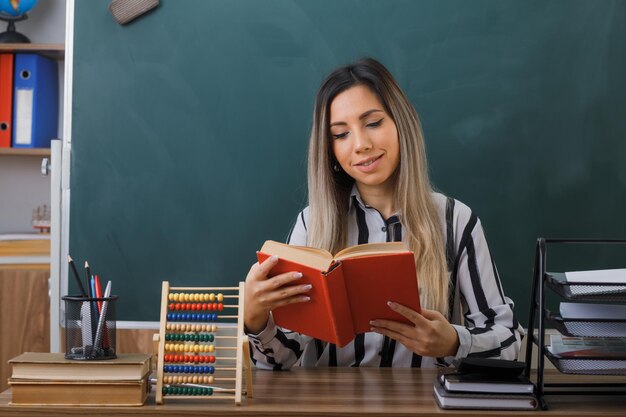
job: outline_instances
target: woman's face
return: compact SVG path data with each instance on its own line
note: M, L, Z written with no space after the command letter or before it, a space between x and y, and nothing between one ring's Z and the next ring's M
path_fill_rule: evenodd
M356 181L358 187L361 192L366 188L388 187L392 176L399 164L400 156L398 135L396 125L376 95L368 87L361 85L357 85L346 90L335 97L330 106L330 129L333 153L342 169Z

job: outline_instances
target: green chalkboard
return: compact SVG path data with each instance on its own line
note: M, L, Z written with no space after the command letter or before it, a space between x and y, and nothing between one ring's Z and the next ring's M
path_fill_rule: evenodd
M534 245L536 237L624 237L626 233L626 50L626 1L534 0L530 1L208 0L163 0L158 8L126 26L117 25L103 2L75 1L70 228L70 253L80 263L88 259L94 271L113 282L119 320L158 320L161 280L169 280L175 285L214 286L242 281L265 239L285 240L299 210L306 205L306 152L314 94L322 78L335 67L365 55L377 57L390 68L420 113L425 131L432 178L438 189L470 205L482 220L506 290L516 303L519 320L526 323ZM562 268L618 266L619 261L600 256L565 256Z

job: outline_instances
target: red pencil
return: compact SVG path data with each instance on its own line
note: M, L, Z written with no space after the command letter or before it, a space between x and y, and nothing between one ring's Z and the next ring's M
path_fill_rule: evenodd
M97 298L101 298L102 296L102 290L100 282L98 275L95 275L94 279L95 293L95 297ZM102 309L102 301L98 301L97 303L98 309L98 313L100 313Z

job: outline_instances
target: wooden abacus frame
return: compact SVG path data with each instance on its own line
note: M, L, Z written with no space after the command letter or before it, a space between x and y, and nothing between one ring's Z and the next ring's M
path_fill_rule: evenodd
M244 307L244 283L240 282L238 287L170 287L169 282L164 280L162 287L160 326L159 334L153 339L158 342L156 404L163 404L165 397L169 400L190 399L234 399L236 405L241 405L243 395L252 398L252 389L250 355L248 340L244 333L243 317ZM193 382L193 376L176 376L172 377L183 381L173 383L178 387L194 387L211 388L211 394L197 395L163 395L165 374L164 370L166 349L166 334L168 330L184 334L201 331L213 334L213 338L224 342L224 346L204 345L199 345L193 341L180 343L167 343L168 347L180 347L181 351L195 353L213 351L203 349L216 349L227 352L234 352L234 356L227 356L221 357L213 356L212 360L235 360L235 367L226 367L214 366L215 371L235 372L235 377L215 377L215 380L234 382L234 388L225 388L214 385L212 375L210 384ZM236 319L236 326L226 326L211 324L193 324L185 320L177 321L175 325L168 322L168 310L171 302L170 297L173 291L198 291L204 294L219 292L223 294L224 299L237 299L237 305L223 305L224 308L237 310L237 315L229 315L217 314L217 319ZM244 371L247 391L243 391L243 385ZM206 359L207 357L199 355L190 358ZM199 303L200 300L189 300L189 303ZM182 363L195 363L186 360ZM190 311L183 308L182 311Z

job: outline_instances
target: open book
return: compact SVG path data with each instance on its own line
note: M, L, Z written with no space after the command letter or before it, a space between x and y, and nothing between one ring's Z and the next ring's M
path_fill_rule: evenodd
M310 301L279 307L272 312L275 323L281 327L336 344L341 347L353 340L356 334L370 331L370 321L376 319L386 319L409 323L407 319L390 309L386 302L393 301L420 312L419 295L414 256L401 242L364 244L346 248L334 256L325 250L308 247L294 246L267 240L257 255L260 263L273 254L280 259L269 276L287 272L300 272L304 275L297 284L311 284Z

